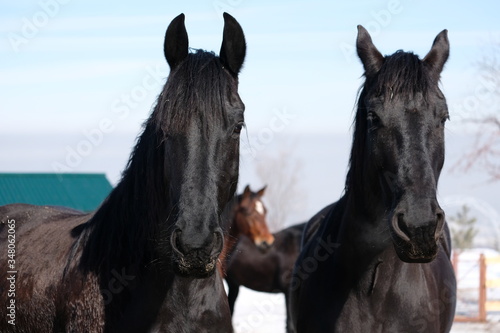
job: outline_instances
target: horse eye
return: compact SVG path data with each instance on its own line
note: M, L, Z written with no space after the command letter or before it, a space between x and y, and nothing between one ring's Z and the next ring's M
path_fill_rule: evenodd
M373 111L369 111L367 114L367 120L370 121L378 120L379 119L378 115L374 112Z
M376 113L372 111L369 111L367 115L367 120L370 126L369 127L370 130L374 129L380 125L380 119Z
M241 122L237 124L234 129L233 133L236 134L240 134L242 129L245 125L244 122Z
M444 126L446 122L446 121L450 119L449 115L444 116L441 120L441 125L442 125Z

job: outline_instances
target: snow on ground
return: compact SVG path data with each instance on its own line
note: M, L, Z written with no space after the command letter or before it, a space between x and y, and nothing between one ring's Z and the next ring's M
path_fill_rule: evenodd
M272 294L256 292L241 286L239 296L236 302L233 323L235 329L235 333L278 333L285 332L286 318L284 294ZM479 258L479 253L484 253L486 257L500 255L497 251L482 249L475 249L462 253L460 256L461 262L458 273L459 287L466 289L465 294L469 299L467 289L477 288L478 278L477 265L473 262ZM496 313L492 314L488 314L488 323L454 323L451 333L467 333L500 332L500 314ZM496 278L500 278L500 267L489 267L487 273L489 279ZM467 308L462 308L461 291L459 291L457 311L467 311ZM489 292L496 298L500 293L499 289ZM469 304L469 308L477 307L476 303Z
M451 333L483 333L487 332L496 333L500 332L500 322L496 322L478 323L454 323L452 328Z
M285 333L285 302L282 294L271 294L256 292L241 286L239 296L236 302L233 323L235 329L235 333ZM488 323L454 323L451 333L500 333L500 316L490 317Z
M487 260L491 258L499 257L500 253L491 249L473 249L462 252L459 256L457 271L458 294L457 297L457 315L472 316L477 315L478 311L479 285L479 260L480 254L483 254ZM491 280L500 279L500 264L491 263L487 265L486 274L486 279ZM500 288L487 288L487 299L491 301L500 301ZM495 318L499 316L499 313L491 313Z
M233 325L236 333L277 333L285 332L286 319L285 304L285 300L283 294L273 294L256 292L246 288L240 287L239 295L235 305L235 312L233 318Z

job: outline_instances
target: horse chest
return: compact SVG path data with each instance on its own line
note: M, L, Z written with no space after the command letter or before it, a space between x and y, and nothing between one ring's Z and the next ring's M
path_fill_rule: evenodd
M175 278L166 296L159 314L157 318L157 322L151 332L172 332L187 333L191 332L210 333L229 333L233 332L227 300L223 287L221 278L217 274L205 279L196 279L180 277Z
M378 258L361 277L349 292L335 326L335 332L436 332L440 331L439 314L439 300L435 298L439 293L435 279L425 271L429 268L418 264L409 264L394 260L385 262Z

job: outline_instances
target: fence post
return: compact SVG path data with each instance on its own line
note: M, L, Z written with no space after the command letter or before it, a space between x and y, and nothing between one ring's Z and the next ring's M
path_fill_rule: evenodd
M452 264L456 278L458 275L458 271L459 255L457 251L453 251L452 260Z
M486 320L486 290L487 292L486 285L486 265L485 258L484 254L480 253L479 264L480 267L479 278L479 320L483 322L487 321Z

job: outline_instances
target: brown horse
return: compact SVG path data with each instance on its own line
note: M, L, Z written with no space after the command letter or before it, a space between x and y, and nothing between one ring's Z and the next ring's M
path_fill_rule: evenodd
M226 279L229 288L228 295L230 309L232 314L234 313L234 305L239 292L239 287L243 286L257 291L271 293L284 293L286 304L288 304L288 293L294 264L300 252L300 245L303 231L306 223L302 223L284 229L274 234L274 243L267 251L263 252L247 237L241 236L229 261L227 268ZM290 326L290 317L287 312L287 332Z
M248 184L242 194L238 195L229 205L227 209L229 216L226 228L225 227L224 247L220 256L222 265L221 267L224 273L235 247L241 235L248 237L255 246L261 251L265 251L274 243L274 236L269 230L266 221L267 210L261 199L265 192L266 186L256 192L252 192Z

